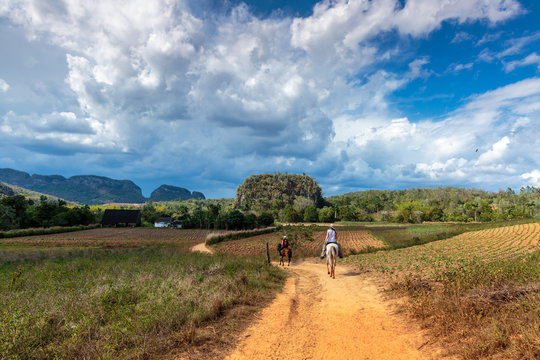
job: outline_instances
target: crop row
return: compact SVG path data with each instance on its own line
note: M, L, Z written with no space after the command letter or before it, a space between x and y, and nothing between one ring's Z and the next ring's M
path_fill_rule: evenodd
M377 271L397 275L401 275L405 273L416 273L434 276L442 271L454 268L459 268L480 261L488 261L492 259L513 258L540 249L540 223L531 223L464 233L449 239L433 242L425 245L390 251L382 251L372 254L365 254L346 259L350 263L367 271Z
M239 255L262 255L266 254L266 243L268 242L272 256L277 255L277 246L281 240L279 235L273 234L265 234L244 239L224 242L217 245L216 249L221 252ZM369 248L381 248L385 246L383 243L367 231L361 230L339 230L338 242L342 247L343 254L357 253L365 250ZM290 240L291 247L295 256L316 256L320 254L325 237L327 231L315 231L311 239L304 239Z
M49 245L63 245L78 246L101 245L114 246L119 244L135 246L143 244L167 244L179 242L188 242L193 243L205 241L210 234L224 234L228 232L224 231L219 231L199 229L159 229L137 228L98 228L96 229L58 234L42 235L5 239L0 240L1 244Z

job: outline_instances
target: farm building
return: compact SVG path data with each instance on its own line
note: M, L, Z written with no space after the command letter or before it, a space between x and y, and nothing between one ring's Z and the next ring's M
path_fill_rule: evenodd
M140 210L124 210L110 209L106 209L103 215L101 224L103 226L124 227L131 226L129 227L141 226L141 214Z
M154 223L154 227L170 227L181 228L182 226L182 222L173 218L169 217L160 217L156 219Z

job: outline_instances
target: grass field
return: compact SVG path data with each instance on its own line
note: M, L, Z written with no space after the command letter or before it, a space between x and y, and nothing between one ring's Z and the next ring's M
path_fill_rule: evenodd
M203 347L204 351L196 357L209 359L221 356L224 349L233 345L228 334L239 330L241 320L268 301L284 281L284 273L256 258L240 258L227 255L214 256L189 253L189 248L195 243L203 241L206 235L203 231L190 231L130 229L98 229L82 232L26 239L18 238L16 243L2 241L0 251L0 359L116 359L161 358Z
M444 341L450 353L464 359L496 358L505 359L540 359L540 226L539 222L500 227L463 233L457 236L423 245L388 251L384 251L348 257L345 261L360 270L375 275L384 275L393 290L408 295L410 300L408 308L413 315L421 320L437 341Z

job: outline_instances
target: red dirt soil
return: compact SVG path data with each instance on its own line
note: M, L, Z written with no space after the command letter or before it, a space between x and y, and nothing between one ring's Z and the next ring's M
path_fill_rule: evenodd
M439 359L444 358L439 350L429 345L418 326L395 312L389 302L384 301L374 281L361 274L353 272L352 268L337 265L335 280L328 277L325 264L321 262L310 260L286 269L292 273L283 290L269 307L264 309L255 323L242 336L237 348L225 359L229 360L246 359L331 359Z

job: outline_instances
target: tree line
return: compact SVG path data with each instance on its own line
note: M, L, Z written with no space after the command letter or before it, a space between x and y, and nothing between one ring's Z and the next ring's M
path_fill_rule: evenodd
M166 202L148 202L140 209L144 226L152 226L158 217L172 217L182 221L183 228L226 229L228 230L247 229L270 226L276 221L285 222L381 221L407 223L418 223L426 221L488 222L524 218L540 218L540 188L528 186L521 188L518 193L510 188L496 192L451 187L429 188L418 188L402 190L369 190L322 198L317 200L299 195L289 198L285 201L274 201L261 208L260 201L252 202L255 206L251 208L245 205L239 206L238 199L178 200ZM103 211L108 206L68 206L64 200L51 200L44 196L38 201L30 200L21 195L0 198L0 230L20 229L32 227L41 227L87 225L100 222Z
M141 216L144 225L151 226L158 217L171 217L182 221L182 228L223 229L229 230L250 229L271 226L274 222L274 217L270 211L262 211L257 213L244 211L234 208L232 199L209 200L192 199L188 200L179 200L157 203L149 202L144 205L141 210Z
M237 199L223 199L175 201L156 203L147 203L142 209L142 219L149 227L159 216L170 216L183 221L183 228L229 229L249 229L271 225L275 221L288 222L382 221L404 223L420 223L426 221L441 222L445 221L460 222L478 221L483 222L510 220L520 218L540 217L540 188L530 187L523 187L518 193L511 189L497 192L489 192L480 190L449 187L431 188L418 188L402 190L372 190L351 193L319 199L317 204L312 200L302 196L297 196L287 202L275 202L261 209L257 200L255 207L239 206Z
M518 193L510 188L496 192L489 192L480 190L449 187L429 188L419 188L403 190L373 190L351 193L330 197L325 200L336 210L336 218L343 221L369 221L378 220L408 223L419 223L425 221L454 221L463 222L478 221L485 222L536 217L540 217L540 188L528 186L522 187Z
M50 200L45 196L41 196L40 200L36 202L21 195L6 197L0 199L0 230L25 229L25 228L63 226L87 225L95 223L99 221L99 214L92 212L88 205L77 207L67 206L66 202L60 199L56 200Z

